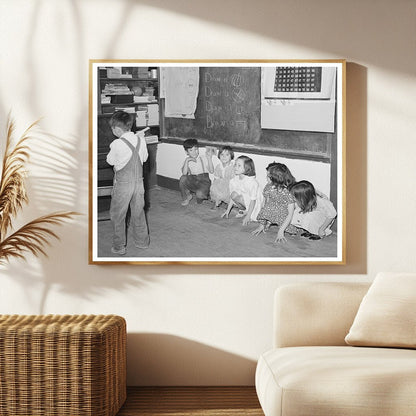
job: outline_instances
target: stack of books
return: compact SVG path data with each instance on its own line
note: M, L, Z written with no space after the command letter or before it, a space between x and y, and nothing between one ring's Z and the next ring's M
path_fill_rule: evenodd
M129 113L135 113L135 111L134 107L130 107L120 106L119 107L115 107L115 111L123 111Z
M150 135L145 137L146 143L147 144L153 144L158 143L158 136L156 135Z
M101 104L107 104L111 103L111 97L104 94L101 94Z
M114 79L128 78L132 78L132 74L128 73L122 73L122 69L119 67L114 67L112 68L107 68L107 78Z
M133 95L133 93L126 85L121 83L117 84L107 83L109 84L105 84L105 86L103 90L102 89L102 94L107 95Z
M134 102L137 103L146 103L150 101L154 101L155 97L146 96L142 95L144 96L134 96Z

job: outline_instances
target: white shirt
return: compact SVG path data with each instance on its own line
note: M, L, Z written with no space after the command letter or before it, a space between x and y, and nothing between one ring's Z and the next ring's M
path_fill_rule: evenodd
M313 211L305 213L301 212L300 208L296 203L293 216L291 222L291 224L299 228L302 228L310 232L310 233L318 235L320 227L322 226L327 219L333 219L338 215L332 203L329 199L320 197L318 194L316 200L317 206ZM325 234L329 235L329 230L332 224L332 222L325 231Z
M242 179L238 175L230 179L229 185L230 193L235 192L241 195L244 201L245 206L247 210L252 200L253 201L256 201L254 208L251 215L251 220L256 221L259 212L262 205L263 196L261 190L257 181L256 177L243 175Z
M192 175L196 175L204 173L207 173L207 169L204 167L207 166L207 162L204 161L201 156L198 156L196 160L196 162L190 161L189 160L188 166L189 170Z
M148 154L146 142L143 134L138 136L132 132L126 132L119 138L114 140L110 145L110 151L107 156L106 160L108 164L112 165L116 171L120 170L127 164L130 159L132 155L132 151L128 145L121 140L121 137L125 139L133 145L135 148L139 139L140 141L139 156L142 164L147 160Z

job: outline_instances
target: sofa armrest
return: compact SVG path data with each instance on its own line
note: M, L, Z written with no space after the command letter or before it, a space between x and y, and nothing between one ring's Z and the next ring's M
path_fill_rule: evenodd
M274 304L274 334L273 341L274 347L307 346L346 345L344 339L352 324L363 296L367 293L370 283L310 283L292 284L278 288L275 293Z

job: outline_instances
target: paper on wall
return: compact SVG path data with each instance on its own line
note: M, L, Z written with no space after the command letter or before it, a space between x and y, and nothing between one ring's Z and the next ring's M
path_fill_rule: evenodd
M165 117L186 118L194 119L196 109L199 85L199 67L161 67L161 74L162 94L165 98Z

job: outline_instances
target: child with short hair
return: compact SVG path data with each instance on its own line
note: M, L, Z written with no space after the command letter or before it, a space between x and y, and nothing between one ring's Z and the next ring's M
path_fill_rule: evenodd
M131 213L130 224L132 228L134 245L138 248L144 249L149 246L149 233L144 208L143 164L148 158L147 148L144 133L139 131L137 135L131 131L134 120L133 115L123 111L116 111L109 120L109 124L113 133L118 138L110 143L110 151L107 156L106 161L114 168L114 175L110 209L110 217L113 227L113 242L111 250L114 254L122 255L126 254L126 217L129 206Z
M337 215L337 213L332 203L325 195L320 192L318 193L311 182L304 180L293 184L290 190L296 201L296 205L293 217L291 223L295 226L306 231L300 235L306 237L312 240L318 240L332 234L331 227Z
M276 242L286 241L285 232L291 234L297 234L297 228L290 224L293 214L295 206L295 199L291 194L288 189L295 181L295 179L286 165L281 163L275 163L268 164L267 171L267 177L268 181L263 190L264 204L256 218L261 224L251 234L258 235L262 232L266 232L273 223L279 227Z
M208 162L199 155L199 145L197 139L188 139L184 141L183 146L187 156L181 168L182 175L179 181L179 186L183 200L181 204L183 206L187 206L192 198L192 193L195 193L198 205L203 202L201 201L208 199L211 183L208 171Z
M235 160L234 169L235 176L230 181L230 200L226 212L222 213L222 217L228 218L231 211L234 205L239 208L239 212L235 217L243 217L243 226L247 225L251 221L256 221L257 215L260 209L262 201L262 195L256 177L255 166L253 160L247 156L242 155Z
M229 185L230 181L234 176L234 150L229 146L223 146L219 149L218 156L220 162L214 168L212 160L212 152L207 152L208 165L210 173L214 176L210 189L210 196L214 203L213 209L218 208L221 203L224 202L228 204L230 200L230 190Z

